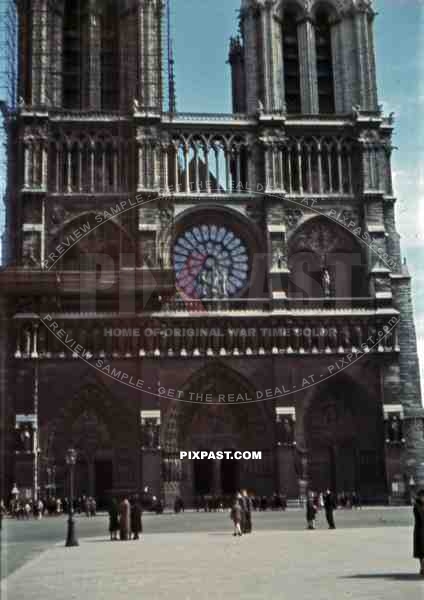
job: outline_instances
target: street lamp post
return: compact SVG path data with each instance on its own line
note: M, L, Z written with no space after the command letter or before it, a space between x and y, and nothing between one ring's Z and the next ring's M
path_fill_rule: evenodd
M70 494L67 526L67 530L66 547L74 547L79 545L78 541L75 534L74 508L74 468L76 463L77 457L77 453L75 449L71 448L67 450L66 458L66 462L69 467L70 479Z

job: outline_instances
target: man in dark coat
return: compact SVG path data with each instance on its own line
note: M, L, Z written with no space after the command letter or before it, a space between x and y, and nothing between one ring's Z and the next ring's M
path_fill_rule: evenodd
M120 527L119 524L119 509L118 504L115 498L113 498L109 510L109 530L111 538L111 541L115 541L119 538L117 536Z
M141 504L139 500L138 496L135 496L131 504L131 532L133 536L133 540L138 540L139 536L142 531L142 513Z
M420 574L424 577L424 490L420 490L417 495L413 509L415 522L414 529L414 557L420 561Z
M306 506L306 516L308 527L308 529L312 530L315 529L315 521L317 512L317 508L315 503L314 500L314 496L312 492L311 491L308 495Z
M242 533L251 533L252 529L252 515L251 517L252 509L252 504L251 500L248 495L246 490L243 490L242 493L241 503L242 509Z
M327 522L329 526L329 529L336 529L334 519L334 510L336 509L336 505L334 497L330 490L327 490L324 496L324 506L326 517Z

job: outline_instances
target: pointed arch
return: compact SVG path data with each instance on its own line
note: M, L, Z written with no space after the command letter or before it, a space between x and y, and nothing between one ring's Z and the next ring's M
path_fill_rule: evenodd
M95 220L96 212L88 211L65 221L57 233L52 245L54 247L66 240L69 247L69 239L72 247L62 255L62 258L57 267L62 270L82 270L91 268L90 255L98 255L102 254L113 260L114 268L118 269L124 265L121 257L136 254L136 248L135 243L130 233L117 217L104 222L99 226L92 227L92 223L98 224ZM76 244L72 245L75 238L71 235L76 230L88 232Z
M384 461L384 426L382 406L372 392L372 379L363 384L349 374L343 373L314 388L305 403L303 421L308 459L308 475L311 489L332 489L338 493L345 492L350 493L355 490L360 493L362 498L383 497L387 494Z
M315 26L316 60L318 97L319 113L324 114L331 114L335 112L335 87L334 76L333 53L332 28L334 22L334 18L337 14L334 5L330 3L325 2L321 3L317 3L314 8Z
M216 401L220 398L227 399L232 395L235 402L209 405L195 402L189 404L177 401L170 406L164 417L164 425L162 429L162 446L169 452L174 452L183 446L197 415L201 413L214 419L227 414L238 434L237 443L247 448L253 441L260 446L271 448L273 443L273 431L272 422L273 403L236 403L237 396L254 400L256 396L256 390L253 384L241 373L219 361L215 361L191 375L181 388L185 398L195 397L200 393L205 398L207 394Z
M307 299L331 296L337 298L353 298L367 295L364 273L366 262L364 248L358 241L353 234L344 227L322 216L317 216L300 225L291 236L289 243L289 267L291 271L289 293L292 297L301 297ZM329 290L324 290L323 277L325 269L330 274Z

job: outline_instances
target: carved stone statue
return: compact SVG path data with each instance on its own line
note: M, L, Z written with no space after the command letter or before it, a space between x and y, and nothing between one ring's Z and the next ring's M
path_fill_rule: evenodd
M147 419L143 427L143 444L145 448L152 449L157 448L159 444L159 428L157 424L155 419Z
M152 239L146 239L143 243L143 260L144 266L152 268L156 265L156 252L155 241Z
M227 297L228 295L228 274L226 270L223 270L221 276L221 296L223 297Z
M321 282L322 286L323 294L325 298L329 298L331 295L331 285L332 283L330 274L327 268L324 268L322 272Z
M396 416L392 416L389 422L389 440L392 442L398 443L401 441L402 437L402 429L401 422L398 416L394 415Z
M273 244L272 255L272 268L275 269L281 270L287 267L287 259L284 253L279 244Z
M24 267L30 268L39 266L40 262L40 257L38 240L35 235L30 235L24 239L23 243L22 252L22 263Z
M26 453L31 451L31 433L28 426L26 426L21 432L20 436L21 438L23 449Z

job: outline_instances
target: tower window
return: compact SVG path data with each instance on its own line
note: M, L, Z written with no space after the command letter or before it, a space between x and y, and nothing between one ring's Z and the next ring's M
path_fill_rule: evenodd
M110 110L119 109L120 92L120 75L119 52L120 45L119 26L119 3L113 0L109 0L105 4L101 21L101 82L102 96L101 100L103 110Z
M316 46L317 68L318 93L319 101L319 112L325 114L335 113L334 83L331 32L331 26L329 17L326 12L319 12L316 17Z
M285 90L285 100L288 113L301 113L301 107L300 75L299 56L298 33L296 18L293 13L288 12L284 15L283 28L283 46L284 68Z
M84 34L85 24L87 17L87 0L65 0L63 43L63 104L65 108L72 109L78 109L82 108L82 99L84 87L83 65L86 58L84 55Z

